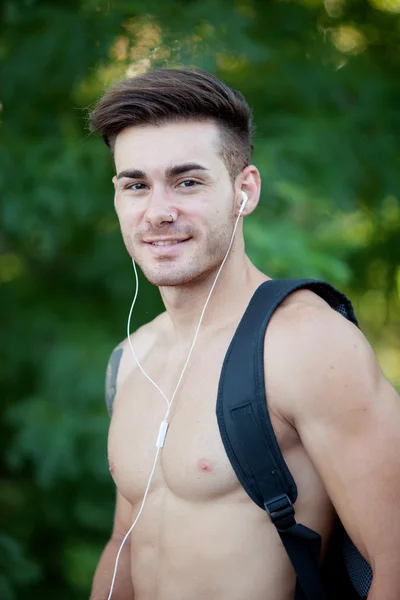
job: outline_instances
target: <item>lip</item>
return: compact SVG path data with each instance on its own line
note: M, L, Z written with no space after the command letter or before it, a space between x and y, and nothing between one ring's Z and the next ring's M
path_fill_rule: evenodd
M157 255L167 255L175 253L179 249L187 242L191 239L189 238L180 239L172 238L156 238L151 241L147 240L143 243L149 248L151 252ZM168 244L156 245L152 243L157 241L168 242L175 242Z
M181 242L186 241L190 238L183 238L163 237L155 237L154 238L150 238L143 240L145 242L143 243L152 244L155 242Z

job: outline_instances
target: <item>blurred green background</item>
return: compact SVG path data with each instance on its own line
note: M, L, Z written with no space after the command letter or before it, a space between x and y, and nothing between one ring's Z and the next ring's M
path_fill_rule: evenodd
M197 65L211 71L244 93L255 113L255 162L263 176L262 202L255 215L246 219L247 248L252 260L270 276L313 277L326 279L352 297L362 328L374 347L386 376L400 390L400 0L275 0L106 0L2 0L0 54L2 62L0 176L1 411L0 552L0 600L88 598L92 574L113 522L114 490L108 471L106 443L108 423L103 391L105 367L111 350L125 337L125 324L134 289L132 267L121 240L113 208L112 161L101 140L87 132L87 110L112 81L159 66ZM153 317L161 308L158 292L143 282L133 322L135 327Z

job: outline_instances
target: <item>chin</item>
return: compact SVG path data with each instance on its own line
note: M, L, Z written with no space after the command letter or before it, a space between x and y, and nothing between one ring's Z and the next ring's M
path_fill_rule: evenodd
M160 265L161 268L150 269L143 265L139 265L146 279L152 284L158 287L170 287L187 285L205 279L213 272L217 269L219 265L213 265L210 269L210 265L205 266L202 268L198 265L188 265L178 268L177 265L169 264Z
M161 273L147 272L143 269L143 274L150 283L158 287L169 287L186 285L199 278L198 274L188 273L179 273L175 272L167 273Z

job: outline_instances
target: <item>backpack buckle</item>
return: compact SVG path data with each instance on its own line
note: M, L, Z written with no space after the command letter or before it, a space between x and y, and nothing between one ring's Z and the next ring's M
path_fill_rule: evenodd
M296 523L294 517L295 512L293 505L287 494L283 494L265 502L264 505L267 512L272 522L277 528L278 530L283 529L287 529Z

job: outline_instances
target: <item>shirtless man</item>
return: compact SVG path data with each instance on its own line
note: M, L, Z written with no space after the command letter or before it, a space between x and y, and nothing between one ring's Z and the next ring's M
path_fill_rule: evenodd
M170 400L188 355L205 301L228 248L245 193L248 199L241 215L233 244L209 302L194 349L171 409L165 444L160 453L143 512L121 552L112 600L293 600L295 575L269 516L252 502L237 480L220 439L215 412L217 389L223 359L236 328L256 288L269 277L257 270L245 253L241 218L255 211L260 196L260 174L251 161L251 113L244 99L208 73L186 70L161 70L122 82L104 95L92 114L92 127L101 133L113 152L115 164L115 204L126 249L139 265L148 280L159 288L166 311L131 336L132 346L142 367ZM265 368L268 408L277 438L297 485L296 520L320 533L325 550L336 511L355 544L373 568L374 578L368 600L399 600L400 594L400 403L396 392L383 376L371 348L360 331L313 293L305 290L292 293L275 313L265 335ZM113 406L109 437L109 465L118 492L113 532L103 553L94 578L91 600L108 599L117 551L139 511L154 462L158 430L167 410L164 397L138 368L126 339L112 354L107 373L108 404Z

